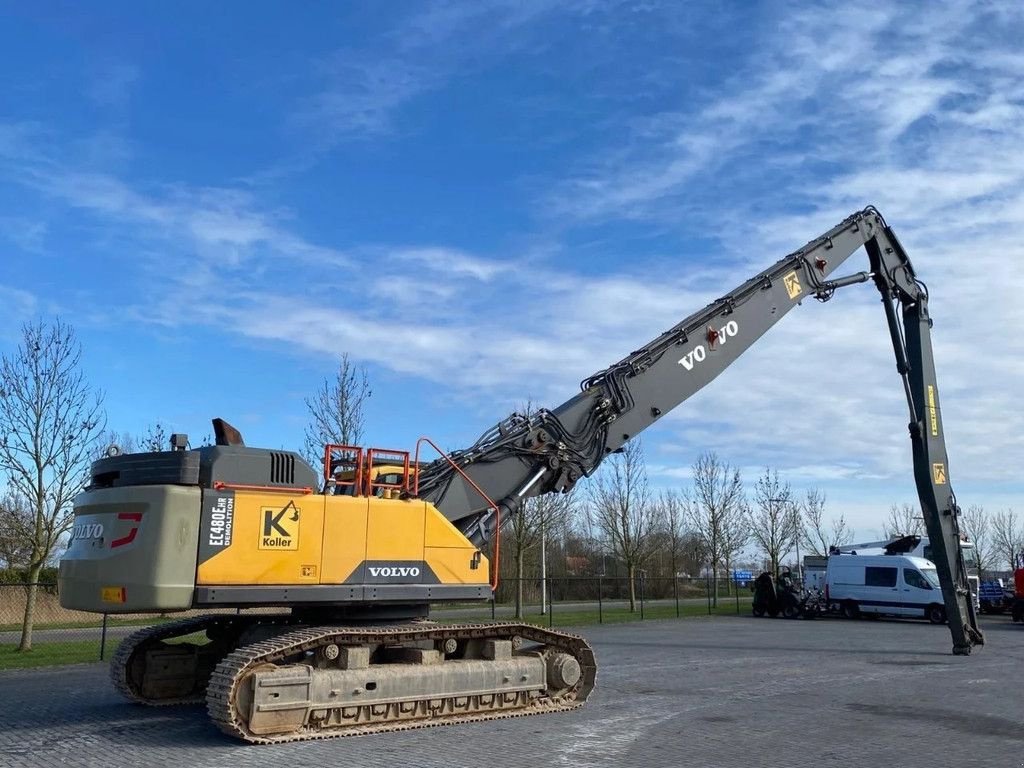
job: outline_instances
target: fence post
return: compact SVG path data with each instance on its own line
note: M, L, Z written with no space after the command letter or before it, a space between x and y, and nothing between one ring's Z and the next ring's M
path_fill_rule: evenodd
M712 612L711 597L711 593L710 574L706 572L706 583L707 605L707 612L710 616Z
M675 605L675 609L676 617L679 618L680 616L680 609L678 591L678 576L673 574L673 589Z
M734 581L733 587L734 587L736 610L737 616L740 612L739 589L738 582Z
M640 574L640 618L642 622L644 619L644 607L645 598L644 600L645 590L644 591L645 583L645 571L641 569Z
M549 627L553 627L553 605L554 601L550 597L547 601L547 613L549 621ZM547 585L547 580L546 575L544 580L545 592Z
M599 620L599 624L603 624L603 576L598 576L598 604Z
M108 614L103 612L101 635L101 640L99 660L103 662L105 655L105 649L107 630Z

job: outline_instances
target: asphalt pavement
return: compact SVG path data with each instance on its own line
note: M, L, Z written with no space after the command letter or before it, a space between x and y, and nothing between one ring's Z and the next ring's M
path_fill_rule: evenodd
M1024 628L1000 616L984 621L988 644L970 657L953 657L947 628L918 621L876 621L756 619L742 616L585 627L584 631L595 647L600 669L596 689L586 706L574 712L370 736L264 747L236 743L211 727L201 706L151 709L123 702L110 687L105 664L0 673L0 766L160 766L176 764L199 768L299 765L383 766L455 768L462 766L584 766L732 768L868 767L935 768L973 766L1019 768L1024 760L1024 728L1020 705L1024 682Z

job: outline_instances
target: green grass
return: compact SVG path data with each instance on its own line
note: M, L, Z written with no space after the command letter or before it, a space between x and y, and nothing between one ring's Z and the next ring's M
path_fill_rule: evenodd
M99 642L91 640L35 644L32 650L23 652L17 650L17 644L0 645L0 670L32 668L99 661ZM116 647L116 641L112 643L108 641L106 654L108 659Z
M550 621L553 626L585 626L603 623L619 623L641 621L639 606L633 614L625 607L606 608L600 612L596 608L588 610L560 610L556 603L549 616L538 614L535 606L531 606L521 621L541 626L547 626ZM660 604L655 606L646 606L643 613L644 620L667 619L677 618L676 608L674 604L666 605ZM678 618L691 618L709 615L707 604L694 605L679 605ZM710 615L722 616L737 615L737 608L735 598L729 599L720 598L718 607L711 609ZM456 619L446 619L444 623L461 623L468 620L481 619L490 619L490 611L482 611L469 616L461 616ZM738 614L745 615L750 612L750 598L740 597ZM511 617L498 616L496 620L512 620Z
M76 622L48 622L34 623L33 630L54 629L73 629L94 628L102 626L102 615L97 614L94 619ZM127 618L108 616L107 626L149 626L175 620L175 617L143 617ZM0 624L0 631L20 631L22 627L22 622Z

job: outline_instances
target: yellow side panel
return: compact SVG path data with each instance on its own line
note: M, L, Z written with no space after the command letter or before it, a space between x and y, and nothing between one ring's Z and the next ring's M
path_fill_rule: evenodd
M370 561L422 561L424 553L424 520L428 505L423 501L405 500L394 500L370 497L369 504L366 546L366 559Z
M473 570L471 563L477 550L453 524L449 521L434 507L427 504L424 534L425 545L424 558L442 584L461 583L487 583L489 578L489 566L487 558L481 555L477 568Z
M425 504L425 512L424 545L428 547L469 547L472 551L472 546L462 533L433 506Z
M282 493L266 493L236 490L231 545L198 566L197 585L256 585L315 584L319 582L324 517L325 495L290 496Z
M450 548L426 547L424 559L438 578L441 584L488 584L490 574L488 559L481 556L477 569L472 569L471 565L475 548L471 547L461 548Z
M321 584L333 584L342 583L366 558L367 520L370 500L365 497L337 496L326 496L326 508L324 522L322 568L320 578Z

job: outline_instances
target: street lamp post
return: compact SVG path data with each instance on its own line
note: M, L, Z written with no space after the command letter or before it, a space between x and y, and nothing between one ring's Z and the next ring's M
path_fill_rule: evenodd
M544 518L542 516L540 524L541 544L541 615L547 614L547 595L546 572L546 535Z
M794 534L794 541L796 550L797 566L797 579L799 584L803 586L802 571L802 564L799 545L800 537L799 512L796 504L792 504L791 509L792 522Z

